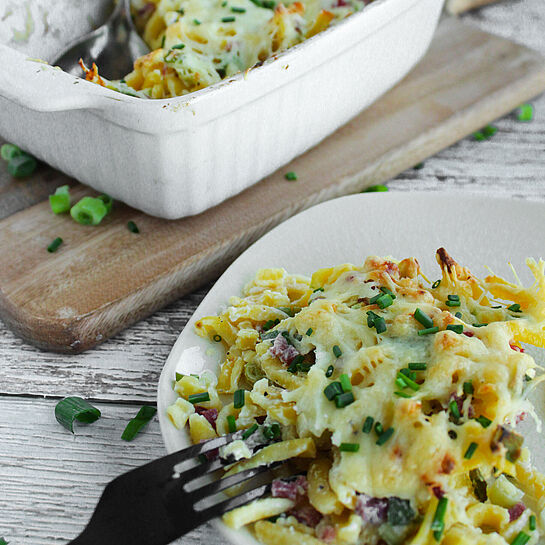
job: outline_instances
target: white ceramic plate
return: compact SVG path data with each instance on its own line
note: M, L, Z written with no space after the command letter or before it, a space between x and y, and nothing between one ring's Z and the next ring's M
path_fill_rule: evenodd
M232 295L238 295L244 284L252 278L259 267L283 267L290 272L310 275L317 268L348 262L360 264L367 255L392 256L400 259L412 256L417 257L425 273L432 281L440 276L435 257L435 250L442 246L457 260L479 276L487 274L486 265L498 273L512 278L508 260L515 266L523 283L531 282L531 276L525 269L525 257L545 257L545 204L456 194L414 192L410 193L376 193L348 196L320 204L284 222L247 249L223 274L198 307L173 347L160 378L158 390L158 410L162 433L168 453L189 445L188 435L175 429L166 417L166 409L177 397L171 386L176 372L198 372L204 368L216 370L223 354L211 343L194 334L194 322L204 316L217 313ZM527 423L526 443L531 449L538 468L545 471L545 441L537 433L528 433L533 427ZM235 545L257 543L247 533L233 532L220 523L219 527ZM537 394L534 400L541 417L545 411L545 396ZM534 351L533 356L543 360L539 351Z

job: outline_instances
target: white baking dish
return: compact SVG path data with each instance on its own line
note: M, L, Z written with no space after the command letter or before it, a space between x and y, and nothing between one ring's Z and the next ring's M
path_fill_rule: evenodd
M104 16L106 2L56 1L21 2L19 6L0 0L0 38L8 45L0 45L0 134L48 163L87 184L148 213L170 219L198 213L242 191L314 145L348 121L401 79L427 51L445 0L377 0L361 12L253 70L187 96L164 100L144 100L126 96L78 79L50 66L33 61L28 57L51 58L55 50L91 26L89 16ZM13 28L27 30L14 36Z

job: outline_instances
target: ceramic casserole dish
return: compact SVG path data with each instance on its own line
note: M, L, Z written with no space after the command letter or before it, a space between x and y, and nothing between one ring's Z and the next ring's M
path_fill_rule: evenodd
M242 191L325 138L392 87L417 63L429 46L445 0L377 0L364 9L314 37L265 62L264 65L191 94L173 99L147 100L127 96L74 77L37 60L50 60L65 43L91 29L106 13L110 2L59 1L52 5L44 0L15 4L0 0L0 119L0 135L74 178L152 215L172 219L199 213Z

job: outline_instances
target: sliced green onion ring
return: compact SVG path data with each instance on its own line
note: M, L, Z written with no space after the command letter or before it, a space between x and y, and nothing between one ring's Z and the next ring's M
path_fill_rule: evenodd
M77 222L83 225L98 225L107 214L107 209L105 203L100 199L87 196L83 198L71 208L70 213L73 219Z
M70 203L69 185L64 185L59 187L58 187L53 195L49 195L49 201L52 212L56 214L67 213L70 209L71 201Z

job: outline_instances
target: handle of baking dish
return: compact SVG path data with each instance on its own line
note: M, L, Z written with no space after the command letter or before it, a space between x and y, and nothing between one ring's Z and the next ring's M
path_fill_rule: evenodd
M0 96L21 106L39 112L49 112L91 108L96 109L103 109L113 105L117 101L125 99L124 95L110 97L110 92L102 87L85 81L66 73L39 60L30 58L4 45L0 45Z

